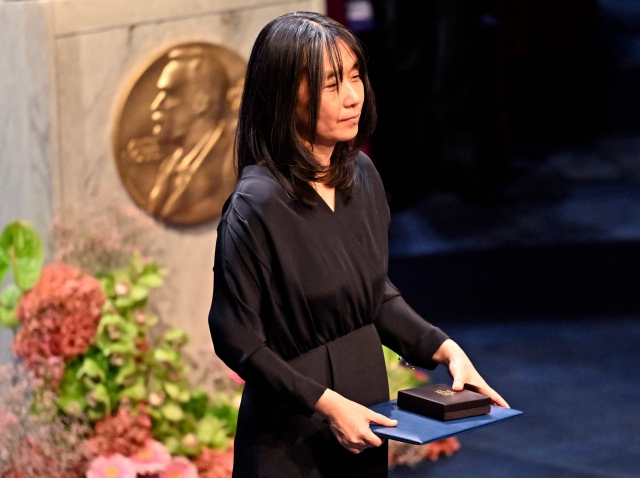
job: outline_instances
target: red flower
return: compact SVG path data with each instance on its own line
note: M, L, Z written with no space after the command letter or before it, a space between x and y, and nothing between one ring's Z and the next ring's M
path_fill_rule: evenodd
M34 288L24 294L18 305L16 314L22 325L17 334L13 346L14 354L26 360L27 364L39 376L51 379L55 384L64 372L64 366L59 359L69 359L85 353L94 340L101 315L101 308L106 298L101 289L98 280L73 267L64 264L44 265L40 279Z
M142 450L148 440L152 438L151 433L152 421L143 406L136 415L121 407L114 415L105 417L95 424L95 435L89 439L89 447L93 456L103 455L108 456L119 453L127 457L131 456Z
M233 441L231 445L226 451L209 449L205 447L194 462L198 470L199 476L201 478L231 478L233 466Z

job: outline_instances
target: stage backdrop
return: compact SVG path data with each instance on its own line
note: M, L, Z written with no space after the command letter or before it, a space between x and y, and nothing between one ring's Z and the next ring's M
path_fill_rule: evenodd
M223 196L230 191L230 150L244 68L252 45L260 29L277 15L296 10L324 11L324 0L74 0L14 1L0 0L0 227L17 218L29 220L44 238L50 258L53 252L52 225L58 219L68 224L90 221L122 208L137 210L147 217L151 233L145 239L158 254L157 260L169 270L166 285L154 296L161 315L172 324L187 330L193 340L187 351L197 363L214 363L215 359L206 322L213 281L212 270L218 216ZM0 338L0 362L9 361L7 331Z

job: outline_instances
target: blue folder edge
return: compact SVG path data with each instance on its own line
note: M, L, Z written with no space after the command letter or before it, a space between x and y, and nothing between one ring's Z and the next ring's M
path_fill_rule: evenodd
M398 425L394 427L387 427L371 424L372 431L380 437L417 445L424 444L461 434L468 431L491 425L520 415L524 412L492 405L490 413L483 415L443 422L397 408L397 400L389 401L368 407L376 412L398 421Z

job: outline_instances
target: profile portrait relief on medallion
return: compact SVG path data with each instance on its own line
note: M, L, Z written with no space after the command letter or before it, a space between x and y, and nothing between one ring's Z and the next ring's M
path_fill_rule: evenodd
M242 58L227 48L203 42L175 45L154 60L137 78L123 98L114 133L114 149L118 171L124 186L137 205L155 217L171 224L182 225L198 224L218 217L225 201L234 188L236 179L233 157L233 144L246 64Z

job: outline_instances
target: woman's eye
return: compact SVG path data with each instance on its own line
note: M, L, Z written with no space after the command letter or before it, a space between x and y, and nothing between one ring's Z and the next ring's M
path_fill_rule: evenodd
M325 86L325 88L332 89L336 87L337 87L337 83L334 82L334 83L329 84Z

